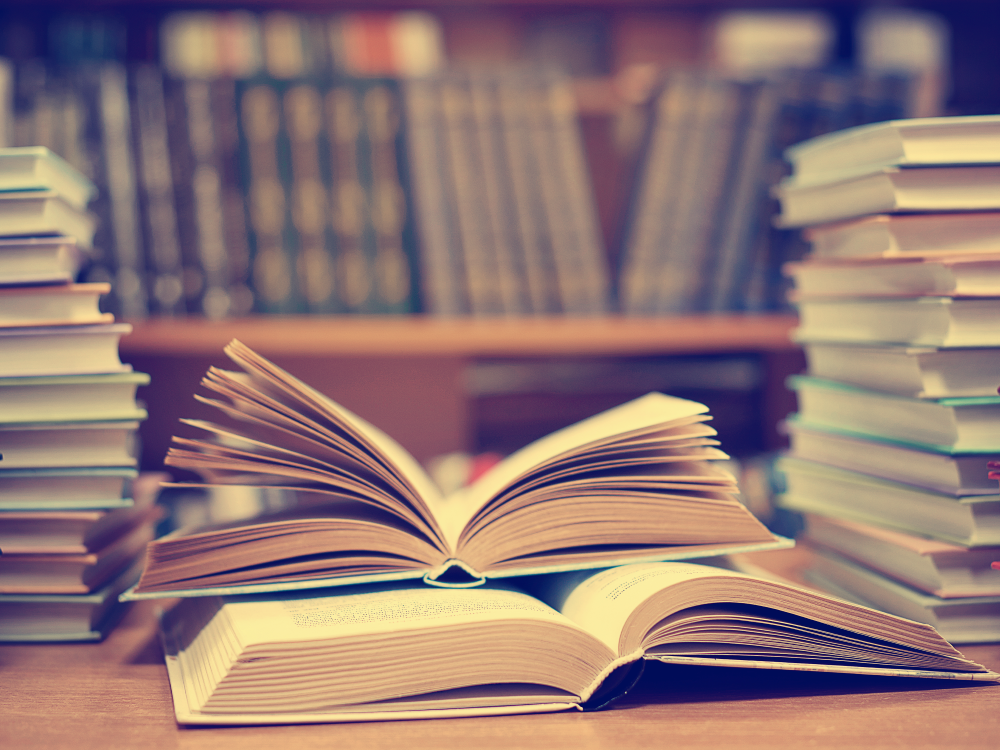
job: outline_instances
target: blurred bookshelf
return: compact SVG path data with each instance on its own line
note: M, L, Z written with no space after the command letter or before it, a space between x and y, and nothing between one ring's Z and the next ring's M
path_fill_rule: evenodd
M664 78L693 71L742 82L724 96L738 96L747 112L756 94L742 85L750 68L727 72L726 65L748 65L744 45L720 51L726 19L750 12L794 12L804 24L802 48L786 50L796 64L821 68L797 80L798 89L809 91L811 113L791 139L853 122L858 67L872 51L892 45L867 41L858 26L872 13L898 13L901 24L921 27L901 44L927 52L909 65L905 100L892 98L893 109L866 112L865 118L926 114L969 114L1000 111L1000 80L992 74L1000 63L1000 9L990 0L938 0L891 7L854 0L770 4L739 0L503 0L488 2L386 0L373 5L333 0L134 1L102 0L42 0L29 6L0 8L0 54L14 64L14 140L33 138L23 115L30 110L50 138L62 112L30 91L53 80L61 90L82 91L62 71L80 62L123 66L119 91L133 97L136 82L160 76L163 118L175 110L190 115L196 103L228 97L227 164L210 165L221 187L214 210L198 215L193 175L204 162L195 135L170 154L177 226L173 233L158 231L148 220L156 178L145 174L140 141L132 154L131 213L139 259L164 268L102 270L122 293L140 288L141 298L116 300L116 314L136 327L121 343L122 356L154 379L143 395L151 409L144 431L144 465L157 466L178 416L200 416L191 395L208 364L225 365L220 349L236 337L382 427L422 459L459 449L507 449L515 433L528 438L631 395L627 389L650 386L712 400L713 394L683 384L707 377L676 374L670 362L706 362L720 372L753 371L733 387L720 386L716 394L739 394L712 414L743 412L723 441L748 452L781 446L778 421L794 409L783 378L801 368L801 355L788 336L795 319L783 301L779 264L802 250L788 232L758 253L764 274L732 266L731 279L761 278L754 293L735 299L724 290L698 289L702 297L683 308L639 302L624 311L621 278L628 272L635 205ZM598 250L607 277L594 283L599 301L584 311L540 308L478 312L472 302L433 314L424 293L390 303L364 301L364 283L341 301L262 306L250 276L260 237L249 208L244 226L240 171L253 158L238 137L236 98L248 91L233 68L265 64L230 55L225 74L191 74L220 62L172 53L166 27L175 22L197 38L199 22L224 16L229 39L257 37L259 59L269 55L262 31L265 17L277 18L278 38L296 21L300 30L366 18L380 21L415 11L431 19L438 66L477 69L541 67L566 74L575 112L575 129L588 179L591 225L577 232ZM470 385L478 373L514 372L507 367L524 367L514 379L542 378L520 392ZM113 254L121 215L107 208L102 249ZM394 70L362 65L339 75L395 79ZM187 258L211 221L216 250ZM768 233L765 203L759 201L743 220ZM322 288L330 270L321 264L301 276ZM733 199L712 193L708 184L697 192L720 208ZM594 387L557 388L575 372ZM236 224L235 243L244 249L218 254L218 242L229 243ZM713 223L705 212L678 210L676 216L700 214L701 230ZM895 75L900 61L872 62ZM428 269L416 268L415 284L427 285ZM357 278L349 265L336 268L338 278ZM271 77L272 90L283 95L289 85ZM322 53L331 59L348 53L334 45ZM203 278L190 285L189 261ZM211 280L224 264L232 278ZM926 32L939 26L947 33L928 39ZM103 158L99 146L83 164ZM654 278L637 264L633 276ZM364 84L354 91L360 101L369 91ZM206 293L231 284L225 295ZM305 43L295 64L302 70ZM257 301L239 290L251 286ZM223 78L231 88L210 85Z

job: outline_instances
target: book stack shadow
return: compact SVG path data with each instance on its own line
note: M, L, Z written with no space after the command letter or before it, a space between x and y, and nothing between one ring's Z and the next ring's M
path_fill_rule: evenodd
M135 581L138 557L153 534L158 477L137 477L135 444L138 426L147 413L136 401L136 392L149 378L119 361L118 340L131 329L98 306L110 285L73 283L88 256L95 227L87 206L95 191L92 184L63 160L44 148L0 148L0 373L0 641L81 641L102 639L120 611L118 595Z
M895 121L853 129L799 144L786 152L795 172L779 189L782 226L804 227L812 249L804 261L786 266L801 321L794 335L804 346L809 370L789 382L798 399L798 413L787 422L790 451L781 461L786 487L778 503L805 516L803 538L816 553L810 577L823 588L854 601L933 625L953 643L1000 641L1000 571L990 567L1000 556L1000 496L988 464L1000 454L1000 129L1000 117L986 116Z
M224 349L239 371L211 368L201 383L212 394L198 399L218 409L218 421L185 420L202 438L175 437L165 464L203 477L182 485L286 488L298 493L298 506L234 522L178 531L149 543L142 576L122 599L180 599L161 619L175 715L180 724L273 724L491 715L599 708L621 696L636 682L646 662L977 680L1000 678L962 655L932 628L743 570L724 554L787 547L738 501L736 480L724 468L706 406L653 391L535 441L500 461L469 486L444 498L414 458L389 436L235 340Z

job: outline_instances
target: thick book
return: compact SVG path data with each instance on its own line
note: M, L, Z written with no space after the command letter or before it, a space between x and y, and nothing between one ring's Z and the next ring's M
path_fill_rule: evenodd
M142 519L97 550L82 553L4 552L0 557L0 593L77 594L90 593L98 589L135 562L145 546L154 536L152 520L156 517L156 508L147 508Z
M55 192L70 205L83 210L96 193L96 187L92 182L57 154L42 146L0 148L0 191L46 190Z
M1000 164L1000 116L994 115L917 118L887 121L859 126L820 136L795 145L786 150L785 155L794 168L794 181L805 184L830 181L891 166L978 164Z
M859 388L834 381L805 376L793 376L789 381L790 388L796 392L799 407L798 418L802 424L859 432L886 439L931 445L953 453L996 453L1000 448L1000 436L996 428L1000 415L1000 397L921 399L909 398Z
M963 299L948 297L920 297L892 299L810 299L796 301L800 324L793 332L793 337L800 342L882 343L945 347L987 347L1000 346L1000 329L996 324L1000 310L1000 298Z
M85 263L85 256L73 238L64 236L26 237L0 239L0 286L11 286L33 284L63 284L75 281Z
M42 466L0 471L0 510L6 511L69 510L100 510L130 507L133 503L131 487L138 473L135 468L123 467L65 467L57 468Z
M794 457L783 457L777 467L784 476L785 490L775 501L781 507L803 513L813 513L888 527L907 533L931 537L969 547L994 547L1000 545L1000 500L994 495L952 496L913 485L892 481Z
M923 258L861 259L850 261L825 262L817 261L788 263L782 270L794 283L793 299L872 297L902 298L932 296L979 297L1000 297L1000 254L991 255L979 254L970 256Z
M0 288L0 327L79 325L90 325L113 322L113 314L101 312L99 306L100 298L110 291L110 284L102 283L74 284L14 286Z
M605 706L633 684L646 660L670 663L991 681L1000 677L965 658L930 628L776 580L758 578L719 567L686 563L648 563L546 579L530 591L494 582L477 589L445 589L403 584L350 588L335 596L327 592L247 599L187 598L164 618L166 658L177 721L183 724L269 724L400 719L547 712Z
M836 596L932 626L948 641L955 644L993 642L1000 640L1000 596L983 596L949 599L933 596L901 583L828 550L818 550L806 575L809 581Z
M120 338L132 331L132 325L120 323L79 326L67 326L0 328L0 377L7 377L107 373L130 371L132 366L122 363L119 353Z
M9 469L93 467L134 467L136 463L136 435L140 419L128 419L113 421L94 421L90 420L68 421L50 420L49 421L0 423L0 453L3 457L0 477ZM145 417L145 410L140 413Z
M947 599L986 596L1000 596L1000 572L990 567L991 562L1000 555L1000 547L971 548L846 519L836 519L808 513L805 518L805 537L811 546L828 549L898 581L938 597Z
M175 438L165 463L202 474L206 484L258 485L293 489L325 498L325 502L278 516L160 539L149 547L146 568L134 594L164 596L212 591L247 592L399 578L419 578L442 585L476 585L489 578L620 564L627 561L700 557L744 547L785 547L789 542L773 535L734 496L738 491L734 477L712 461L726 457L717 447L705 405L653 392L544 437L512 454L458 494L445 499L416 460L389 436L234 340L224 351L244 372L210 369L202 384L223 398L201 400L230 418L226 424L184 420L209 435L209 439Z
M52 235L70 236L82 247L89 248L92 244L97 224L93 215L68 203L56 191L46 190L0 192L0 236L8 237Z
M923 212L983 211L1000 209L1000 166L965 166L961 167L920 167L908 168L888 167L878 171L829 183L801 184L793 181L780 183L774 191L781 205L781 211L774 221L782 228L792 228L853 218L869 214Z
M118 603L118 595L138 577L138 564L127 568L97 591L85 594L0 594L0 642L85 642L102 640L126 608Z
M146 418L146 412L136 400L136 389L149 383L149 375L137 372L0 378L0 425L84 421L140 420Z
M803 424L794 418L785 422L785 430L789 436L792 454L798 457L894 481L913 485L940 493L958 497L974 495L997 496L997 482L989 477L989 454L957 454L928 445L903 442L848 430L839 430Z
M1000 347L943 349L934 347L841 345L815 342L803 345L810 376L834 380L864 388L915 398L938 398L992 396L996 395L1000 369Z
M810 256L814 258L911 257L939 257L957 254L1000 253L1000 212L979 212L932 213L924 214L879 214L858 219L818 225L807 228L804 233L810 244Z

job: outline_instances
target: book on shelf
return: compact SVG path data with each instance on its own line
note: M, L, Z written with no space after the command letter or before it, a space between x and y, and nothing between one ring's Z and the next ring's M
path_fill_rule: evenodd
M88 594L98 589L141 557L142 550L154 536L152 520L156 516L155 509L146 509L145 518L96 550L83 552L40 552L4 551L0 558L0 593L47 594Z
M124 372L132 369L130 365L121 362L118 348L121 337L132 331L131 324L113 323L96 325L76 326L0 328L0 377L12 377Z
M142 409L140 417L115 421L80 420L73 422L60 417L44 422L27 423L23 422L0 423L0 453L3 457L3 470L35 468L132 467L136 465L136 437L140 419L144 419L146 413Z
M995 324L1000 308L1000 298L913 297L888 299L871 298L849 299L840 298L820 299L813 298L796 300L795 306L799 314L799 324L792 334L798 342L880 343L938 347L988 347L1000 345L1000 331Z
M132 485L138 474L136 469L128 466L94 467L43 467L7 469L0 473L0 511L35 511L44 509L58 511L127 508L133 506Z
M102 640L122 615L124 608L118 604L118 595L133 582L138 574L138 565L127 568L101 588L89 594L0 594L0 642L85 642Z
M66 203L78 209L85 209L90 200L95 196L96 186L82 174L71 166L60 156L43 146L34 147L11 147L0 149L0 191L7 192L36 191L52 191L59 195Z
M907 533L930 537L969 547L1000 546L1000 499L995 495L949 495L916 485L884 479L793 456L781 458L778 467L784 476L785 488L776 501L780 507L803 513L813 513L883 526Z
M917 347L901 345L888 346L809 342L803 344L809 375L819 378L837 381L867 389L916 398L974 397L995 395L1000 371L1000 347L960 348Z
M996 426L1000 418L1000 396L957 398L925 399L910 398L873 391L834 381L805 376L794 376L788 381L798 400L798 419L804 424L865 433L890 440L929 445L954 453L991 453L997 450Z
M1000 212L984 211L980 212L950 212L919 214L879 214L846 221L809 226L803 232L810 245L810 257L817 259L880 257L884 258L911 257L937 258L943 256L985 253L996 254L1000 249Z
M100 310L100 299L110 291L110 284L91 283L87 284L71 284L33 285L0 287L0 327L82 325L108 323L113 322L113 315Z
M793 417L785 422L784 426L790 441L791 455L832 466L924 488L940 493L956 496L992 496L997 494L997 485L988 476L989 454L958 454L930 445L892 440L854 430L835 430L826 425L807 425Z
M136 400L136 389L147 384L151 380L146 373L130 372L117 373L0 378L0 424L70 422L87 420L100 421L145 419L146 413Z
M783 272L794 281L793 299L820 299L834 297L892 298L933 296L982 297L1000 296L1000 255L977 254L970 256L946 257L920 257L826 261L813 260L786 264Z
M832 551L912 587L941 598L954 599L983 596L1000 596L1000 573L989 566L1000 554L999 547L971 548L860 522L806 513L804 539L811 546Z
M89 248L92 244L97 224L93 215L68 203L54 190L26 190L20 191L0 192L0 236L9 237L52 235L66 235L74 238L81 247Z
M781 206L781 213L775 218L779 227L795 228L853 218L869 214L922 212L993 211L1000 209L1000 166L984 166L888 168L834 182L811 184L802 184L792 181L782 182L774 189Z
M34 284L63 284L75 281L85 263L85 255L74 238L65 236L0 238L0 286L12 286Z
M848 176L868 173L885 167L1000 163L1000 116L994 115L916 118L886 121L844 129L787 148L786 157L793 165L795 182L803 184L833 181Z
M1000 596L981 596L947 599L928 594L882 575L867 567L828 550L817 550L806 574L809 581L844 599L930 625L951 643L960 644L1000 641Z
M499 463L471 486L445 500L421 466L390 437L234 340L224 351L244 372L210 369L202 384L222 398L205 400L229 418L224 424L187 420L187 424L208 435L208 439L175 438L165 463L199 473L206 485L233 484L280 487L314 494L326 502L293 509L288 517L262 518L228 527L188 532L159 540L151 545L136 596L217 590L247 592L399 578L423 578L427 583L473 585L489 578L618 564L629 560L694 558L747 546L761 548L786 546L787 541L773 535L736 499L736 479L713 461L727 457L717 446L704 405L654 392L609 410L532 443Z
M754 577L720 567L682 563L648 563L544 578L525 590L496 581L474 589L445 589L402 583L351 588L333 596L328 592L235 599L204 597L187 599L163 617L167 665L177 720L183 724L268 724L400 719L531 713L593 708L607 704L633 684L645 662L833 672L991 681L999 676L966 659L930 628L779 581Z

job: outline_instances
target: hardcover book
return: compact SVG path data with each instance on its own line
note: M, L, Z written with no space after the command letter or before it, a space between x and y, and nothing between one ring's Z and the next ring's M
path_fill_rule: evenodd
M775 580L754 577L719 567L686 563L652 563L543 578L529 592L496 581L477 589L443 589L403 583L347 589L335 596L327 592L230 600L215 597L187 599L164 618L167 665L177 720L183 724L269 724L402 719L547 712L604 706L632 686L647 659L669 663L990 681L1000 677L967 660L931 628Z
M187 420L211 439L175 438L165 463L202 474L205 483L282 487L325 498L323 503L302 506L286 514L207 530L181 533L152 543L135 597L263 591L417 577L441 585L478 585L488 578L613 565L628 561L699 557L744 548L784 547L788 542L771 534L734 496L738 491L733 476L713 462L723 458L703 405L654 392L547 436L514 453L455 496L443 499L426 472L390 437L234 340L224 351L243 370L242 374L211 368L202 384L223 398L202 400L229 417L227 425Z

